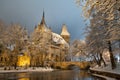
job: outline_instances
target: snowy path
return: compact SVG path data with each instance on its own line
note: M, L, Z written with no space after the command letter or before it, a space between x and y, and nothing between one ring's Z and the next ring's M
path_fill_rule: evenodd
M118 65L117 63L117 68L112 70L111 67L111 65L109 64L105 67L101 66L101 67L96 66L92 68L89 69L93 70L100 71L112 73L120 75L120 62Z
M103 78L107 80L117 80L114 78L112 78L100 75L96 74L91 74L94 76Z
M120 80L120 63L117 64L117 68L116 69L113 69L113 70L111 69L111 65L109 64L105 67L104 66L99 67L99 66L95 66L96 67L90 68L91 71L95 72L95 73L97 73L97 74L92 74L97 76L106 77L110 76L116 78ZM103 76L102 74L105 74L106 76ZM115 79L111 79L111 80L115 80ZM110 80L110 79L107 79ZM100 75L101 74L101 75Z

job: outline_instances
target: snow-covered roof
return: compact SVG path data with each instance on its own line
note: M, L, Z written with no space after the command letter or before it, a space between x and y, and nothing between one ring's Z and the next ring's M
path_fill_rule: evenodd
M59 34L52 32L52 38L53 42L57 43L55 44L61 44L65 46L63 47L67 47L68 49L69 45ZM45 22L44 15L44 11L43 14L41 22L35 30L38 32L42 30L42 31L47 32L51 31L47 26ZM62 30L61 35L70 35L68 31L67 30L66 25L64 23Z
M63 24L61 35L66 35L70 36L70 35L65 24Z
M69 45L59 34L52 32L52 40L57 44L62 44L66 47L69 47Z

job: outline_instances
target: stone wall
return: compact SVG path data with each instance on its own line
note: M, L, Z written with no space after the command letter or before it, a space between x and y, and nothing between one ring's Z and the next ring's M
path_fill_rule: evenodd
M54 68L64 69L68 69L69 66L74 65L72 66L77 66L81 69L85 69L89 68L90 64L90 62L87 62L83 61L81 62L55 62L53 66L54 66Z

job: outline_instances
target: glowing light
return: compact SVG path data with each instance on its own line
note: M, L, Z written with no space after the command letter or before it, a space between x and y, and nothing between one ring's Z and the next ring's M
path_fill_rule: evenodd
M23 67L24 66L29 66L30 64L30 56L29 56L26 54L22 55L19 55L18 58L17 66Z

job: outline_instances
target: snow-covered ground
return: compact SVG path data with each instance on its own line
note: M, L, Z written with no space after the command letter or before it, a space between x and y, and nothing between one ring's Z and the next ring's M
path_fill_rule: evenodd
M112 73L120 74L120 63L117 63L117 68L112 70L111 67L110 63L109 65L108 63L106 67L102 66L100 68L97 64L95 67L89 69L93 70L102 71Z
M100 75L96 74L91 74L94 76L103 78L107 80L116 80L116 79L105 76Z
M15 72L44 72L49 71L53 71L55 70L51 68L47 68L39 67L32 69L34 68L30 68L18 70L5 70L2 68L4 67L0 68L0 73L4 73Z
M119 74L120 76L120 63L117 63L117 68L112 70L111 67L110 63L109 65L108 63L106 67L102 66L100 68L97 64L95 67L89 69L96 71L107 72L108 73ZM107 76L103 76L95 74L94 75L100 76L98 77L103 77L103 78ZM111 78L106 79L109 80ZM112 80L114 80L113 78Z

